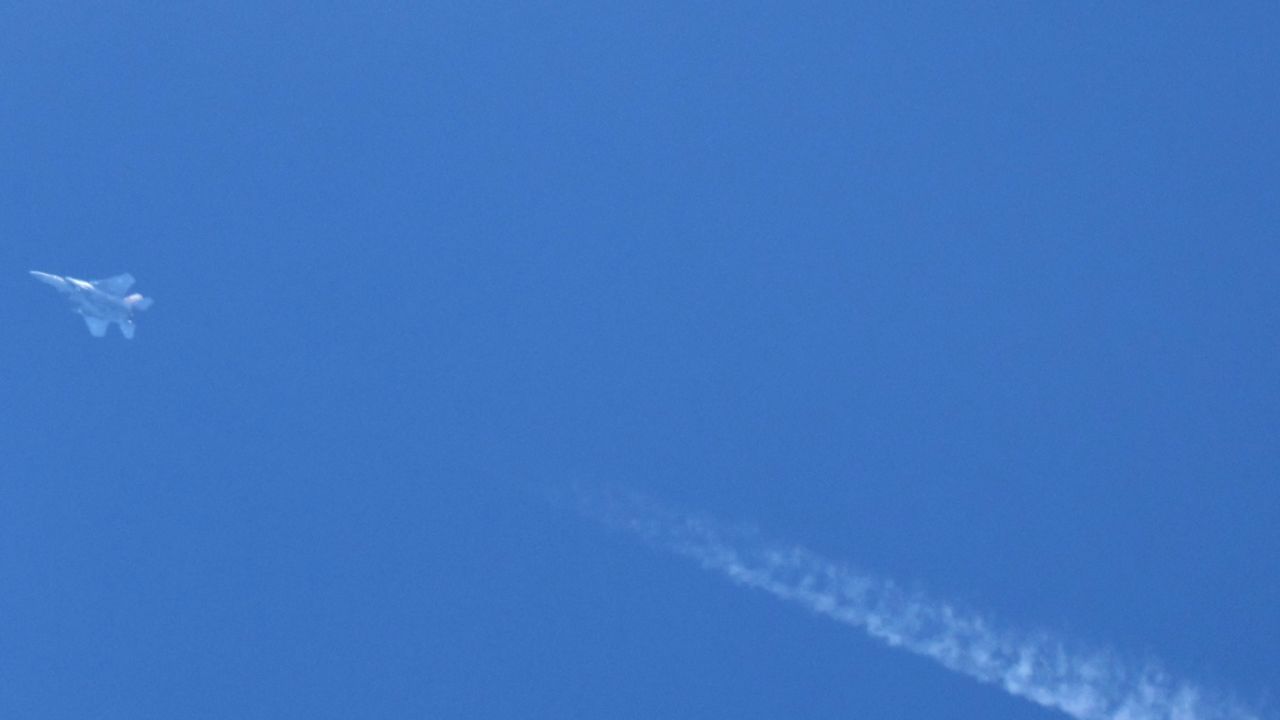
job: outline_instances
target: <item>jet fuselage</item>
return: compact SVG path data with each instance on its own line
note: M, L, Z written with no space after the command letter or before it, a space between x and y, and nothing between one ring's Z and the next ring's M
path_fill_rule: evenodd
M64 277L32 270L31 275L41 281L54 287L67 296L73 310L84 318L89 331L96 337L102 337L111 323L116 323L125 337L131 339L135 332L132 316L136 310L146 310L153 301L139 294L125 295L134 281L132 275L124 274L97 281L88 281L70 277Z
M114 297L103 292L88 282L70 277L64 278L76 287L77 291L72 294L70 299L74 307L74 311L82 315L100 318L109 322L118 322L129 319L133 311L123 298Z

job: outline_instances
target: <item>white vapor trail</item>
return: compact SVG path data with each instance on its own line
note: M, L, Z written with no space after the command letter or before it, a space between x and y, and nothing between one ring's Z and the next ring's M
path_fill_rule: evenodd
M1230 700L1211 696L1193 684L1176 680L1154 665L1132 666L1111 651L1086 651L1042 633L1024 633L1005 628L981 616L957 610L949 604L901 589L894 582L855 572L800 547L771 544L749 532L728 528L713 521L673 513L633 495L583 492L578 495L585 513L610 525L626 529L661 548L692 559L742 585L756 588L866 633L888 645L932 659L945 667L1080 720L1260 720L1258 716Z

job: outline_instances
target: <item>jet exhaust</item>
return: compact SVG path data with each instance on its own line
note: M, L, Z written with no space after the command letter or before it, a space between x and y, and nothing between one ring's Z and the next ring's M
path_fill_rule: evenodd
M771 543L746 530L728 527L716 521L675 513L635 494L620 492L595 493L578 490L578 508L593 519L634 534L654 546L692 560L742 586L754 588L866 633L887 645L927 657L946 668L1080 720L1259 720L1259 716L1229 699L1215 697L1191 683L1175 679L1153 663L1135 667L1109 650L1088 651L1044 633L1020 632L975 613L964 612L947 603L904 590L890 580L856 572L798 546Z

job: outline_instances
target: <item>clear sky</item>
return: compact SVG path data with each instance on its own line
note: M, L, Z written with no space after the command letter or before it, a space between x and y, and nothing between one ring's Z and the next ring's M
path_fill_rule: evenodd
M554 500L562 487L621 487L768 537L1020 628L1163 663L1175 674L1274 714L1280 683L1280 354L1280 8L1273 3L373 3L234 2L207 3L8 3L0 7L0 272L6 342L0 344L0 714L6 718L1044 718L1065 717L652 547ZM137 339L96 338L29 269L94 279L128 271L156 305L139 319Z

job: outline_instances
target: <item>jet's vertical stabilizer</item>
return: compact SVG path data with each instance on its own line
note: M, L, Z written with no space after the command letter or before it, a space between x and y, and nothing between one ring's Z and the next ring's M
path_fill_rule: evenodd
M125 303L135 310L143 311L148 309L154 302L152 298L145 297L135 292L124 299Z

